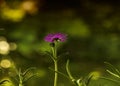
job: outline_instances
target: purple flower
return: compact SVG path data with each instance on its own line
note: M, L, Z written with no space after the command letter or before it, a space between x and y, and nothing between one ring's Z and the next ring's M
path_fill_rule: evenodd
M59 41L63 42L67 39L67 35L62 33L56 33L52 34L48 34L47 37L46 35L44 39L46 42L50 42Z

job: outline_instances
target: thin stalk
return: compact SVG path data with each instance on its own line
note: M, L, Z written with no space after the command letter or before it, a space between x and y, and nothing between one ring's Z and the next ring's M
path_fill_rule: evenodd
M68 75L71 80L71 81L75 83L75 85L80 86L79 83L77 83L76 79L74 79L69 69L69 60L67 60L66 66L66 70Z
M23 86L23 84L19 83L19 86Z
M103 79L111 81L117 84L119 84L119 81L116 81L116 80L104 77L100 77L100 79Z
M57 86L58 74L59 73L55 72L54 82L54 86ZM55 70L56 71L58 71L58 68L57 61L54 62Z
M52 51L54 60L54 70L57 71L58 71L58 67L57 56L57 49L56 42L54 47L52 47ZM56 72L55 71L54 80L54 86L57 86L58 77L58 73Z
M63 73L59 71L55 71L55 70L49 67L49 69L53 71L58 73L59 74L60 74L69 79L70 79L69 76L68 76Z
M23 77L21 75L21 70L20 68L18 72L19 82L19 86L23 86Z
M69 60L67 60L66 66L66 70L69 77L73 82L75 80L72 75L69 69Z

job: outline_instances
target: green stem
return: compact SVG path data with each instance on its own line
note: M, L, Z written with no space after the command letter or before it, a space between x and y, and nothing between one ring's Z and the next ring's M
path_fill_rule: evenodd
M66 66L66 70L69 77L74 84L75 82L75 85L80 86L79 83L77 83L76 79L74 79L70 71L69 66L69 60L67 60Z
M19 86L23 86L24 85L19 83Z
M54 86L58 86L57 85L58 73L56 72L55 71L54 82ZM57 61L54 62L55 70L56 71L58 71L58 68Z
M59 74L60 74L69 79L70 79L69 76L68 76L65 74L59 71L55 71L55 70L49 67L50 70L58 73Z
M54 70L57 71L58 71L58 67L57 56L57 51L56 42L54 47L52 47L53 56L54 60ZM54 86L57 86L58 77L58 73L56 72L55 71L54 80Z
M19 80L19 86L23 86L23 77L21 75L21 70L20 68L18 72Z
M67 60L66 66L66 70L69 77L73 82L75 80L72 75L69 69L69 60Z
M20 77L19 86L23 86L22 79Z
M100 77L100 79L103 79L111 81L117 84L119 84L119 81L116 81L116 80L104 77Z

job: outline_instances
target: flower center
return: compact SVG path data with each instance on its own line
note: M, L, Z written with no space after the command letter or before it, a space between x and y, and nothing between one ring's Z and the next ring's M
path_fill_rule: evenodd
M54 37L53 42L56 41L60 41L60 39L59 38L55 38Z

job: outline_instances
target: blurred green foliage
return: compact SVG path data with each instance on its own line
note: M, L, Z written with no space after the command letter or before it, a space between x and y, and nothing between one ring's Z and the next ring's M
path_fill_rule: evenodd
M59 48L59 54L66 52L69 52L69 54L60 59L60 62L61 70L65 72L64 67L67 58L69 58L71 62L71 70L76 77L83 75L85 75L91 71L96 70L100 70L103 74L105 73L104 69L104 61L109 61L116 65L120 65L120 35L119 37L120 29L120 7L117 1L112 1L94 0L88 1L90 0L69 0L71 1L63 0L38 0L32 1L34 0L28 0L29 3L26 4L24 0L0 0L0 36L4 36L8 42L12 42L16 43L17 47L16 51L11 51L8 56L10 56L18 67L23 67L24 70L29 67L34 66L39 68L40 75L39 79L37 76L34 80L30 80L30 82L26 83L26 86L37 86L41 85L46 86L52 86L53 80L53 71L49 71L48 67L53 67L52 61L49 57L45 55L45 51L50 51L49 43L44 42L44 36L49 33L59 32L68 34L68 38L66 42L62 44ZM72 86L72 83L64 77L60 76L59 86ZM104 82L104 84L99 83L95 83L91 86L114 86L105 81L100 80L100 82ZM2 55L1 58L5 58Z

